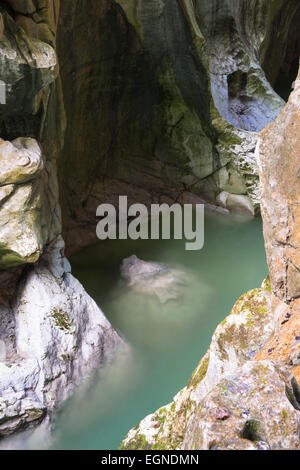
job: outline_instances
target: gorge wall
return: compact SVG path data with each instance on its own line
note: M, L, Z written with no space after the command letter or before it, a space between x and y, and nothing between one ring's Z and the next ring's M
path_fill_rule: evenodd
M65 224L65 237L69 245L83 244L90 224L89 238L94 237L95 209L100 202L117 199L119 194L127 194L132 202L183 201L191 192L206 200L230 208L241 208L253 214L258 210L259 197L257 167L254 154L258 131L274 120L284 103L278 92L285 98L289 95L296 73L294 62L299 52L298 24L299 6L297 1L221 1L138 1L134 0L106 1L83 1L62 2L58 27L58 49L65 107L68 125L59 167ZM277 83L282 78L281 89Z
M0 74L1 84L0 125L1 130L0 149L0 382L0 439L42 424L44 430L49 430L52 413L71 395L76 387L92 376L93 372L110 360L120 348L124 349L125 345L96 304L72 275L70 265L64 255L65 245L63 240L56 163L62 145L65 126L62 97L59 85L59 71L55 49L55 37L58 2L13 1L0 3Z
M120 194L128 194L130 202L186 201L192 195L229 209L246 211L254 215L259 210L258 169L255 154L258 132L275 120L292 88L299 55L299 27L300 6L298 0L212 0L115 0L2 0L0 5L0 91L6 90L0 104L0 285L0 438L40 422L71 393L75 385L124 343L71 273L64 252L72 252L95 239L95 212L100 202L115 202ZM270 262L272 287L279 300L288 303L299 295L288 273L297 272L297 262L292 252L297 241L278 241L278 280ZM257 338L241 330L241 337L253 347L237 357L231 345L210 348L214 361L205 358L191 384L196 389L206 367L222 371L212 382L209 374L201 387L208 392L225 370L231 371L231 358L225 367L221 354L234 359L234 364L241 365L246 357L260 350ZM252 295L256 310L247 304L242 322L255 323L265 341L271 336L269 294L264 287ZM274 378L274 393L283 398L283 384L294 393L282 367L271 364L265 372ZM175 446L201 446L201 440L194 441L198 420L184 433ZM272 222L265 228L269 259L275 256ZM285 401L277 413L290 412L292 430L297 414ZM253 365L247 363L249 375L256 380ZM267 221L268 199L266 195L263 210ZM227 326L220 336L228 337ZM295 445L293 440L281 445ZM285 268L288 274L282 282Z
M262 287L249 292L240 298L229 315L216 329L209 350L202 359L186 387L175 397L173 402L150 415L129 432L121 445L121 449L250 450L291 450L300 448L299 424L300 410L300 341L299 290L298 260L299 256L299 176L297 170L300 158L300 70L294 89L287 104L275 121L260 133L256 153L259 162L262 212L264 224L264 234L270 277L264 281Z

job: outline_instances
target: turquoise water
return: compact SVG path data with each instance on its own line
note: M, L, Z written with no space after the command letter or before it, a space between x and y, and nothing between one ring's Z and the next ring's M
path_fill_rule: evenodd
M76 254L71 260L74 274L99 305L115 328L119 331L131 346L132 352L119 359L100 375L89 390L82 391L69 401L57 418L54 434L54 449L116 449L130 428L135 426L145 416L171 401L176 393L185 386L197 364L209 346L213 331L229 312L239 296L249 289L259 286L267 272L262 233L261 221L206 211L205 222L205 246L200 252L189 252L184 250L184 241L110 241L100 242ZM179 300L162 305L154 298L139 294L128 289L120 279L120 264L123 259L133 254L147 261L158 261L187 271L190 281Z

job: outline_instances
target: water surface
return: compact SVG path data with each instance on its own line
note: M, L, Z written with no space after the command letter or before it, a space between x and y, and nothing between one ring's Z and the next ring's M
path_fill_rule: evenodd
M252 220L206 211L205 222L205 246L200 252L184 250L184 241L101 241L75 255L72 259L73 274L80 280L88 292L100 306L112 324L124 337L132 347L132 354L119 359L117 363L101 374L89 391L81 392L68 403L57 418L54 436L54 449L116 449L130 428L135 426L145 416L171 401L176 393L185 386L197 364L209 346L213 331L229 312L237 298L246 291L260 285L267 272L261 225L260 219ZM171 301L163 305L157 299L129 291L120 278L120 262L133 254L146 261L158 261L187 271L191 280L184 290L184 295L177 301Z

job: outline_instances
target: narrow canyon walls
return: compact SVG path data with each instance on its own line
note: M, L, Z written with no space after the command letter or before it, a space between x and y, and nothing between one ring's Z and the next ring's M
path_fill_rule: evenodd
M295 89L283 111L275 122L267 127L260 135L257 150L260 170L262 206L262 214L264 222L264 232L267 255L273 292L280 299L286 302L291 302L300 297L300 264L299 253L300 215L299 211L300 193L299 176L300 154L300 74L295 83Z
M241 297L230 314L216 329L209 349L202 359L187 386L176 395L173 402L145 418L127 434L121 445L121 449L250 450L268 450L299 449L300 385L300 320L299 235L300 231L299 218L300 109L300 71L288 102L274 122L266 127L260 134L256 151L259 164L262 212L267 258L271 276L265 280L261 288L249 292Z
M124 342L114 330L102 312L71 273L71 267L64 254L65 245L61 235L62 229L56 161L62 146L65 128L64 109L60 87L59 70L55 47L55 38L59 1L23 1L13 0L0 4L0 77L2 89L0 108L0 385L0 440L14 433L30 429L42 423L49 430L53 411L73 393L75 388L86 380L121 348L125 347Z

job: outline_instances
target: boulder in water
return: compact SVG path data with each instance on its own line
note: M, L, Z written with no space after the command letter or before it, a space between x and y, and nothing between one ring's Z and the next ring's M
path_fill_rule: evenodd
M185 273L170 267L162 263L141 261L137 256L133 255L123 260L121 267L121 272L122 278L127 282L128 286L137 292L144 293L156 296L162 304L170 300L176 300L182 295L181 288L187 281L187 277Z

